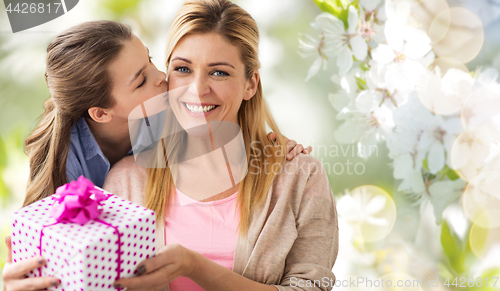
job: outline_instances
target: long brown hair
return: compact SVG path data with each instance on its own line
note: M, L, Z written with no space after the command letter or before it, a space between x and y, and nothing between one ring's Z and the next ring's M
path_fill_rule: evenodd
M286 153L283 148L285 142L263 98L262 87L259 79L257 92L249 101L244 100L238 112L238 120L242 131L245 144L248 165L252 160L252 168L258 167L260 171L256 173L249 172L240 184L237 202L240 212L240 221L238 227L241 235L246 236L253 212L265 203L268 191L276 174L280 170ZM251 78L255 70L260 69L260 63L258 57L259 32L255 21L245 10L227 0L202 0L198 1L186 1L174 19L167 37L166 58L167 72L171 55L177 43L188 34L201 33L218 33L232 44L239 48L241 59L245 66L247 80ZM145 195L147 207L156 211L158 221L164 220L164 212L168 216L171 210L174 187L172 173L168 166L166 168L156 169L149 169ZM266 133L266 123L278 136L275 146L268 140ZM279 167L267 173L263 170L265 163Z
M38 125L25 141L25 151L29 158L30 172L26 197L23 205L25 206L53 194L57 187L67 182L66 163L70 142L70 134L71 128L83 116L88 116L88 109L92 107L110 108L115 104L115 100L111 97L111 78L108 72L109 65L115 60L122 48L125 41L131 39L132 33L129 26L110 21L91 21L75 26L57 35L47 47L46 70L45 77L51 96L44 104L44 112Z

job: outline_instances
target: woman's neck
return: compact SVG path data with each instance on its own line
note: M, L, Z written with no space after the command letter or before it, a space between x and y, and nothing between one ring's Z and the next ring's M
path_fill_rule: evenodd
M108 123L100 123L96 122L90 118L86 118L87 123L96 141L104 155L109 161L111 166L113 165L127 155L131 148L131 143L129 135L129 131L127 123L120 123L112 121Z
M189 196L199 201L210 201L216 197L219 198L229 196L237 191L238 185L248 171L244 142L241 132L238 128L231 128L221 127L212 134L208 136L193 136L188 133L186 145L177 164L168 166L175 168L177 175L174 182L177 188Z

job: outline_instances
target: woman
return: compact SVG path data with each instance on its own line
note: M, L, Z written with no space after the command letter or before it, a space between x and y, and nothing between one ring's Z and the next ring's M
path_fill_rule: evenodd
M171 90L194 86L197 93L172 94L169 99L172 110L187 135L178 148L166 148L164 152L180 150L181 161L184 149L192 148L192 142L205 137L194 129L202 116L210 124L214 122L232 122L240 125L249 168L256 165L261 171L247 174L240 183L216 195L203 196L204 188L210 186L210 179L203 180L203 174L195 173L200 168L218 169L208 155L186 161L172 167L145 169L137 165L132 157L125 158L112 168L103 188L156 211L157 215L157 255L140 263L137 269L139 276L116 281L114 286L131 290L313 290L330 290L336 279L331 271L338 252L338 230L335 204L325 171L320 162L315 157L299 155L292 161L286 161L279 148L283 143L280 134L263 100L261 84L258 71L258 30L255 22L246 11L226 0L187 1L175 17L168 36L166 55L169 85ZM265 136L266 123L278 134L276 146L272 146ZM192 109L203 102L213 111L208 115L198 116Z
M44 104L45 111L37 127L26 140L26 149L30 162L30 173L24 206L53 194L57 187L82 175L94 182L98 186L102 186L110 167L132 151L128 125L128 115L132 109L152 97L164 94L167 90L166 75L155 67L147 49L128 26L110 21L96 21L81 24L67 30L56 37L47 48L47 70L45 76L51 96ZM30 290L41 289L59 284L57 278L36 278L24 279L24 275L44 262L43 258L37 257L15 264L7 263L3 271L3 280L7 290ZM304 148L299 144L291 153L290 159ZM10 251L10 237L5 241ZM289 141L293 147L295 142Z

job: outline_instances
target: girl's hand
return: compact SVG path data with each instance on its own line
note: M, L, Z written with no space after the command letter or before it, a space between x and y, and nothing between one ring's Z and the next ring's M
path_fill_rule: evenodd
M45 260L40 256L30 258L16 263L12 263L11 237L7 236L5 240L7 247L7 258L2 275L3 277L4 291L27 290L41 290L50 287L57 287L60 283L59 279L51 277L45 277L27 278L27 273L44 265L45 265Z
M304 146L301 144L296 144L298 143L294 140L290 140L286 137L283 137L288 140L286 144L287 146L287 157L286 155L287 160L293 160L299 153L310 154L312 150L312 149L311 145L304 149ZM272 132L267 135L269 139L269 140L273 141L276 139L277 135L276 133Z
M127 288L127 291L138 290L161 290L171 281L180 276L184 276L188 277L194 270L194 258L197 253L178 244L170 244L163 247L156 256L147 259L140 263L137 268L137 276L132 278L122 279L115 281L114 286L116 288Z

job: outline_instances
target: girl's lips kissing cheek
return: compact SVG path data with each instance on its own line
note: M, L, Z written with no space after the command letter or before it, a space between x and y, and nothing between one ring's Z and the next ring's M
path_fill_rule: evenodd
M181 102L189 115L195 117L203 117L207 116L212 113L215 109L219 107L219 105L213 104L204 103L198 104L191 103Z

